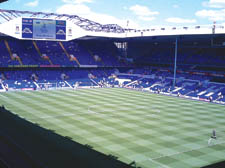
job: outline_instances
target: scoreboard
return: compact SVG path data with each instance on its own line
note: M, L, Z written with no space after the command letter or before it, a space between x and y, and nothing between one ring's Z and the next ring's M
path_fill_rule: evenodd
M66 40L66 21L62 20L41 19L31 18L22 18L22 38L29 39L43 39L62 40Z

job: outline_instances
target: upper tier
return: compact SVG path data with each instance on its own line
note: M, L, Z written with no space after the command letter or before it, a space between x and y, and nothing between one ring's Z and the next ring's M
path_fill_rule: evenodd
M102 42L88 41L77 41L75 40L67 42L47 41L18 40L13 38L2 37L0 40L0 67L8 67L19 66L24 67L28 66L41 67L64 67L93 66L105 66L109 67L114 66L124 66L124 64L119 60L120 56L120 52L113 42L107 41Z

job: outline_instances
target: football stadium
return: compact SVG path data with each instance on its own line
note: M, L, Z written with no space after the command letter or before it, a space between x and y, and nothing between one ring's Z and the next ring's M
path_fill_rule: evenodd
M3 21L0 26L0 167L9 168L61 168L65 167L96 168L183 168L210 167L224 167L225 157L225 27L216 23L206 26L197 25L190 27L167 27L144 29L125 28L115 24L102 24L76 15L0 9L0 16Z

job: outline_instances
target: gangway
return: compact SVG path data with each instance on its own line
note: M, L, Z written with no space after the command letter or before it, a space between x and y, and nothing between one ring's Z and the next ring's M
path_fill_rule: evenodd
M11 60L13 60L13 55L9 45L7 41L8 40L4 40L5 45L9 53Z
M63 50L66 55L67 55L68 59L70 59L70 56L66 49L62 43L63 42L59 42L59 44ZM75 56L74 59L79 66L80 66L80 64L77 58Z
M7 90L6 89L3 83L1 82L0 82L2 89L3 92Z
M74 88L68 83L70 82L65 81L65 82L70 88Z
M98 86L100 86L97 82L90 78L90 80Z
M34 41L32 41L34 46L36 50L40 56L41 58L42 56L42 54L38 46L37 47L37 43ZM49 57L47 58L49 59L47 59L50 64L50 65L54 65L53 64Z
M16 59L20 64L20 65L24 65L23 64L20 57L17 55L15 59L13 56L13 54L7 40L4 40L5 45L7 49L11 59L12 60Z
M136 83L141 80L145 78L140 78L140 79L133 81L125 85L125 87L129 86Z
M35 81L33 82L38 89L41 87L37 84L39 83L36 83Z

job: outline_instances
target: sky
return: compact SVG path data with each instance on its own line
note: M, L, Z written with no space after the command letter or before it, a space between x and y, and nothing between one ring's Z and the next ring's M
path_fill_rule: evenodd
M208 25L212 25L214 21L218 24L225 24L225 0L110 0L42 0L9 0L1 4L0 5L0 9L18 10L22 10L38 12L52 12L62 14L73 14L98 22L102 24L117 24L125 28L126 27L139 29L143 29L150 28L156 26L175 26Z

